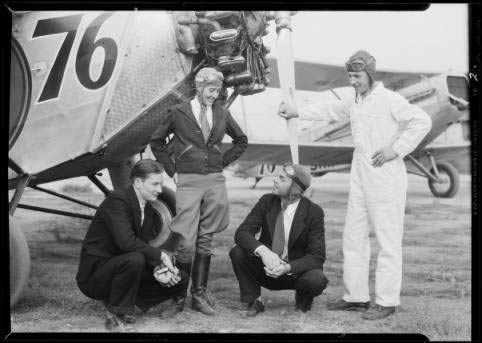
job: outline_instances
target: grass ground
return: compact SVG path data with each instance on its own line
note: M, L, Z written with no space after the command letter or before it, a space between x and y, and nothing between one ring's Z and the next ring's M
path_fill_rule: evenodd
M453 199L436 199L431 196L424 180L410 176L410 181L404 237L404 262L401 305L393 316L379 321L367 322L357 313L327 311L326 302L339 298L343 294L341 241L347 197L348 175L334 174L315 181L310 197L324 208L325 214L327 257L324 269L330 283L323 295L315 299L312 311L302 315L294 312L294 292L262 290L267 310L254 319L242 319L240 315L239 290L227 252L233 245L233 235L236 228L258 198L270 190L271 180L262 180L254 191L249 188L251 182L235 179L228 179L231 213L230 228L216 236L209 285L217 300L218 315L211 317L201 315L189 308L174 319L162 320L158 317L159 311L167 304L161 304L138 318L137 328L141 332L222 332L320 333L420 333L432 340L471 340L471 252L470 181L462 182L459 194ZM29 242L32 258L32 270L27 289L19 303L11 312L12 332L104 332L102 305L87 298L76 288L75 279L81 243L89 223L84 220L31 212L19 209L15 218L24 231ZM92 211L30 190L25 194L24 203L87 213ZM79 199L99 204L103 197L99 194L87 193L75 187L68 187L64 189ZM376 255L380 251L372 234L371 290L372 290Z

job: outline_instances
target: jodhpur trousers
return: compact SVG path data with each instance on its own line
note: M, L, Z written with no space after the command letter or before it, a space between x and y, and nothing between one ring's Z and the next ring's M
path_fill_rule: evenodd
M205 175L199 174L178 174L178 181L176 193L176 215L172 220L170 230L179 234L179 240L177 254L178 261L184 263L190 263L195 252L202 254L211 254L211 244L214 234L223 231L228 227L229 221L229 206L225 182L225 178L222 173L213 173Z

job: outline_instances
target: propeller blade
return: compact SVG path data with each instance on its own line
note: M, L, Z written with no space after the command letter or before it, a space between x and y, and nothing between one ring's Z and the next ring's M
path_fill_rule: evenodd
M291 21L290 12L284 11L278 11L276 16L277 32L277 58L280 86L282 93L283 102L296 109L296 105L294 96L295 86L294 62L292 52L291 29L290 25ZM287 127L289 138L290 148L292 160L294 164L299 164L298 147L298 118L292 118L287 120Z

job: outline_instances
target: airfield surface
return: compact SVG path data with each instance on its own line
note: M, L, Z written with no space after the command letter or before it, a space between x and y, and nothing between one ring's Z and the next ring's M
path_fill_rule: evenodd
M335 312L327 310L327 302L338 299L343 294L342 275L342 231L347 204L348 186L348 174L330 174L315 180L306 195L324 208L325 216L327 259L323 268L330 282L324 293L315 299L312 311L305 314L294 313L294 291L262 291L267 311L254 318L241 318L238 285L234 275L228 253L233 244L234 231L261 195L271 191L272 179L264 179L252 190L253 179L243 179L227 176L227 183L230 202L231 223L227 230L215 236L209 286L217 301L217 316L205 316L191 309L189 297L185 311L173 319L161 320L158 316L166 302L138 317L136 326L139 332L232 333L266 332L271 333L422 333L432 340L470 340L471 324L471 190L470 176L462 176L459 193L453 199L437 199L430 194L425 178L409 175L408 203L405 220L403 270L401 305L393 316L379 321L365 321L358 312ZM11 313L12 332L105 332L102 304L85 297L77 288L75 279L81 243L88 226L89 221L18 209L15 218L27 237L32 257L31 276L25 294ZM90 214L90 209L29 189L25 194L22 203ZM66 181L44 187L62 190L69 195L98 205L103 197L99 192L77 182ZM375 261L379 248L372 232L372 257L370 269L370 288L373 293Z

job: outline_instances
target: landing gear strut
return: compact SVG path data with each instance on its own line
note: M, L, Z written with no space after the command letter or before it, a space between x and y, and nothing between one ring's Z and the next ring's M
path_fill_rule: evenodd
M251 188L251 189L255 189L255 188L260 180L262 179L262 177L256 176L255 179L254 183Z
M407 157L421 172L420 174L416 173L415 174L427 177L430 190L435 197L446 198L453 198L458 191L459 187L459 174L456 168L451 164L447 162L440 162L436 163L434 157L427 151L427 155L430 161L431 166L430 171L419 162L416 159L409 155Z

